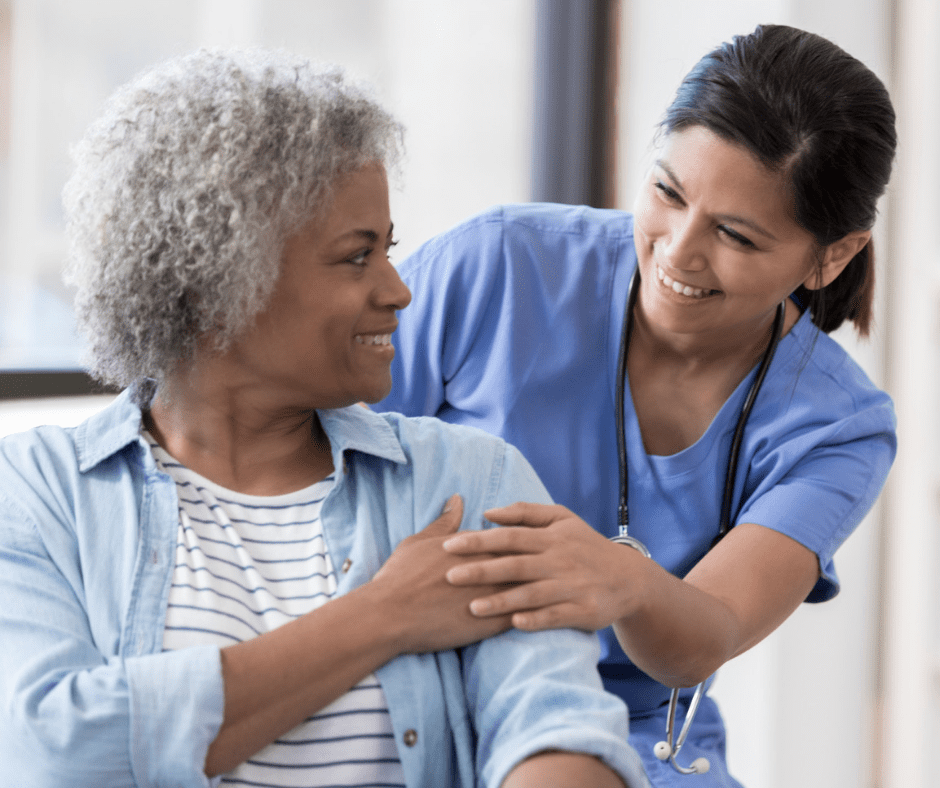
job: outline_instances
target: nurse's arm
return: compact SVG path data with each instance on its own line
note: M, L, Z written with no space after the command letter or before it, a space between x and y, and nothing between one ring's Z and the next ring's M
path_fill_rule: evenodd
M706 679L724 663L750 649L777 628L807 597L819 578L820 571L816 554L788 536L758 525L743 523L736 527L681 580L643 558L652 577L645 585L648 591L645 601L615 623L615 631L625 651L639 667L667 686L691 686Z
M676 577L631 548L608 541L565 507L519 503L486 513L486 517L504 527L458 534L445 543L445 549L465 555L480 553L480 559L450 571L447 579L453 584L510 584L508 589L473 600L470 610L480 616L512 614L513 627L529 631L566 627L596 630L612 624L625 652L638 667L659 682L672 687L692 686L710 676L726 661L746 651L781 624L806 599L819 577L818 559L812 551L783 534L754 524L739 524L683 578Z

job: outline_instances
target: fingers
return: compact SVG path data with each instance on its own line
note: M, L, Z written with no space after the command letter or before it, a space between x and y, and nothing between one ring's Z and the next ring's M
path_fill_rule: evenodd
M443 544L444 549L451 554L468 555L479 553L528 553L541 551L544 545L544 534L524 527L508 527L478 531L464 531L446 540Z
M573 602L572 595L560 584L553 580L549 579L506 587L485 596L478 596L469 603L469 610L473 615L482 617L510 615L522 612L531 612Z
M546 527L559 520L571 516L571 512L566 508L559 505L541 504L525 502L517 502L505 507L490 509L484 512L484 517L495 524L504 525L517 525L531 527Z
M459 564L448 570L445 576L449 583L456 586L479 585L501 585L509 583L520 583L543 578L544 570L540 571L539 565L526 555L513 555L491 558L490 560Z
M428 536L445 536L457 532L461 523L463 512L463 502L460 495L454 493L445 504L440 515L419 533Z
M529 631L569 627L592 631L605 626L601 612L593 603L567 598L565 594L553 584L529 584L473 600L470 604L470 611L473 615L488 620L491 616L503 621L508 616L514 628Z
M587 622L581 622L584 617L573 603L564 603L540 609L518 612L512 615L510 620L514 628L525 631L538 631L563 627L572 627L589 631L596 631L596 627Z

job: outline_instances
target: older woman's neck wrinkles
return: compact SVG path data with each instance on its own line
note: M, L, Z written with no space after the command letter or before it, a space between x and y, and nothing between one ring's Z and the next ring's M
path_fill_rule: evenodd
M233 384L216 375L198 375L199 385L193 385L193 375L179 376L165 383L163 396L159 391L145 419L146 426L164 449L187 468L230 490L255 495L278 495L296 491L325 478L333 469L330 444L313 409L286 404L265 388Z

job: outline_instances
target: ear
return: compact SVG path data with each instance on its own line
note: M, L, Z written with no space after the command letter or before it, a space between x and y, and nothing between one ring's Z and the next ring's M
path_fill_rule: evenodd
M871 230L860 230L848 234L842 238L825 247L822 263L819 269L815 267L807 279L803 282L803 286L809 290L819 289L827 286L837 278L856 255L869 241L871 237Z

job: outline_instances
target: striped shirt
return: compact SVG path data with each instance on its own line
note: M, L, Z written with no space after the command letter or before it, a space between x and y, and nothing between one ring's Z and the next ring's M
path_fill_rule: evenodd
M319 515L322 502L336 481L332 475L314 485L289 494L266 497L244 495L221 487L180 465L144 431L158 467L175 481L179 505L178 539L163 641L164 652L203 644L230 645L267 632L310 611L329 600L336 589L336 577L322 533ZM351 690L223 777L222 785L280 788L342 786L349 788L405 788L384 692L374 673L363 679Z

